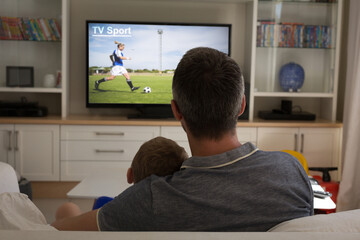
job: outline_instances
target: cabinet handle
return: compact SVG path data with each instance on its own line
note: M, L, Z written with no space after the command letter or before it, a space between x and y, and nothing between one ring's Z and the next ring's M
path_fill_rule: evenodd
M304 134L301 134L301 144L300 153L303 153L304 147Z
M18 143L18 139L19 131L15 131L14 137L15 147L14 145L14 150L17 151L19 150Z
M123 136L126 135L122 132L117 132L119 133L113 132L96 132L95 134L98 136L103 135L118 136Z
M124 153L124 150L104 150L96 149L95 152L98 153Z
M11 142L12 136L12 131L8 131L9 138L8 151L12 151L12 140Z
M298 135L296 134L294 134L295 141L293 142L295 142L294 147L294 151L297 151L298 141Z

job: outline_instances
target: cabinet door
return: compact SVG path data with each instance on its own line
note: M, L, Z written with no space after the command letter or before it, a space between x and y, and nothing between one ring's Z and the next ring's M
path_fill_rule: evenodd
M260 150L269 151L270 151L293 150L298 151L298 133L299 129L297 128L273 128L262 127L258 128L258 141L257 145Z
M247 142L250 142L254 144L255 145L257 145L257 128L253 127L237 127L236 130L238 138L241 144L243 144Z
M334 171L330 172L331 176L333 180L340 180L341 164L341 128L300 128L300 150L306 159L309 167L338 167L338 171ZM321 173L317 172L310 172L311 175L321 175Z
M15 135L17 139L15 155L16 169L21 175L29 180L35 181L42 180L59 180L59 125L15 125Z
M14 125L10 124L1 124L0 127L0 161L3 162L7 163L14 167L15 167L14 150L14 144L13 140L14 132Z

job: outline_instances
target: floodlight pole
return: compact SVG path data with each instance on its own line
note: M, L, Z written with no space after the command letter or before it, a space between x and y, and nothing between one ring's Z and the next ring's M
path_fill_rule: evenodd
M163 31L162 29L158 29L159 39L160 46L159 57L159 62L160 64L159 69L159 73L162 74L162 37Z

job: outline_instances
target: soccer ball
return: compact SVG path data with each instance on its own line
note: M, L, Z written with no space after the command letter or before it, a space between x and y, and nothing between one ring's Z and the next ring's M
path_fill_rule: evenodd
M151 88L149 87L145 87L143 90L144 93L150 93L151 92Z

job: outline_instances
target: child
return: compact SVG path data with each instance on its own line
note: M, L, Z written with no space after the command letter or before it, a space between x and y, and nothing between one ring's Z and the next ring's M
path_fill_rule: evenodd
M157 137L146 142L140 147L133 160L130 168L128 169L127 176L128 183L136 183L140 181L153 174L160 176L164 176L171 175L175 172L179 170L184 160L188 158L186 151L175 142L172 140L162 137Z
M127 180L129 184L135 184L153 174L160 176L164 176L171 175L180 169L181 165L188 157L188 155L185 150L172 140L162 137L156 137L144 143L139 149L134 158L130 167L127 172ZM56 215L56 220L67 217L76 216L81 214L80 208L75 204L71 202L67 202L58 208ZM103 196L95 200L93 210L101 207L105 204L113 199L113 198Z

